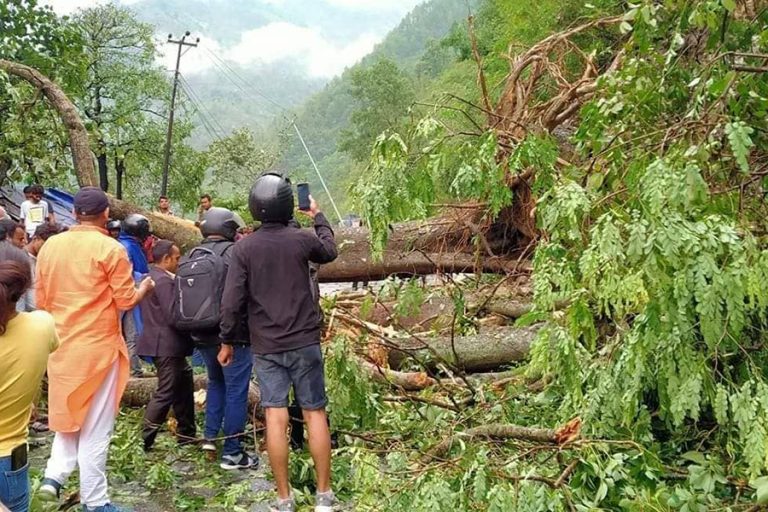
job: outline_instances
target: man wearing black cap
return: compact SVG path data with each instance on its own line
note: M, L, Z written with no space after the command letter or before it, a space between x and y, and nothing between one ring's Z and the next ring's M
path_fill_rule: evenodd
M106 466L108 449L120 401L129 377L129 360L125 343L120 332L119 311L134 308L154 286L154 280L148 279L135 286L126 250L115 240L109 237L105 228L109 217L109 203L105 193L96 187L85 187L79 191L74 200L74 212L79 224L65 233L51 238L42 248L38 257L36 288L38 308L52 314L61 342L60 350L48 363L49 389L49 426L56 434L39 494L42 499L56 500L69 476L79 465L80 473L80 499L85 512L117 512L123 510L110 503L107 489Z

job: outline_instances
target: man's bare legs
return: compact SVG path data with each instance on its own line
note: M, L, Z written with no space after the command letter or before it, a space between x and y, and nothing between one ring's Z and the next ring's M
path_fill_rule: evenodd
M307 427L309 442L310 452L314 462L317 476L317 493L325 493L330 491L331 455L331 441L325 408L318 410L303 410L303 416Z
M289 472L288 463L289 445L287 437L287 430L289 422L289 416L287 408L266 408L266 432L267 450L278 493L279 499L286 499L290 497L291 493L291 489L289 481Z

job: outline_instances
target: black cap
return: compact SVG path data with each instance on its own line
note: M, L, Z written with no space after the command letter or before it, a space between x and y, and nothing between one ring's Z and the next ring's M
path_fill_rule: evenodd
M74 209L76 214L84 216L98 215L103 212L109 207L109 203L107 195L98 187L84 187L79 190L74 199Z

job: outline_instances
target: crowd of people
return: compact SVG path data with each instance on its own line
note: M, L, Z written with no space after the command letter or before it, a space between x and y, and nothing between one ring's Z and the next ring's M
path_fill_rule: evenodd
M266 418L266 446L278 496L270 509L279 512L295 511L288 470L289 395L301 411L317 475L316 512L331 512L335 503L330 481L331 439L325 407L327 403L320 338L321 320L317 289L311 276L315 266L337 258L333 230L313 199L305 214L314 219L314 230L302 229L294 219L294 194L289 180L278 174L264 174L251 189L248 208L261 227L252 232L233 211L213 206L210 196L202 195L198 223L203 241L185 255L173 241L153 238L148 218L131 214L120 222L110 219L108 196L96 187L83 187L74 198L75 225L66 230L58 226L40 187L30 187L18 223L5 216L0 221L0 501L11 512L29 511L30 495L27 438L28 422L46 372L48 381L48 427L56 434L38 493L41 500L58 501L73 471L79 469L79 499L85 512L116 512L127 510L110 502L106 474L108 451L121 399L130 377L141 377L150 361L157 376L157 388L146 407L142 431L144 451L151 451L172 409L178 425L174 432L180 445L200 446L226 471L258 468L259 456L244 448L250 382L254 369ZM195 414L193 371L189 361L194 352L203 363L208 379L204 423L200 437ZM173 216L167 197L158 199L159 213Z

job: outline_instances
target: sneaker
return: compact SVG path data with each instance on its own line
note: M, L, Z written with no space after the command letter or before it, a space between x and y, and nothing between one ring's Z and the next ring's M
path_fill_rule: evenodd
M324 493L317 493L316 496L315 512L333 512L335 506L337 502L334 495L332 491L329 491Z
M116 506L108 502L107 504L97 507L90 508L83 504L82 512L133 512L132 509Z
M60 493L62 485L58 482L50 478L44 478L37 493L40 500L46 502L57 502L60 497Z
M292 497L285 499L278 499L270 504L270 512L296 512L296 503Z
M201 444L201 449L206 452L216 452L217 448L215 444L211 441L206 440Z
M222 456L220 467L225 470L248 469L255 469L259 467L259 459L251 457L248 453L243 452L237 455L226 455Z

